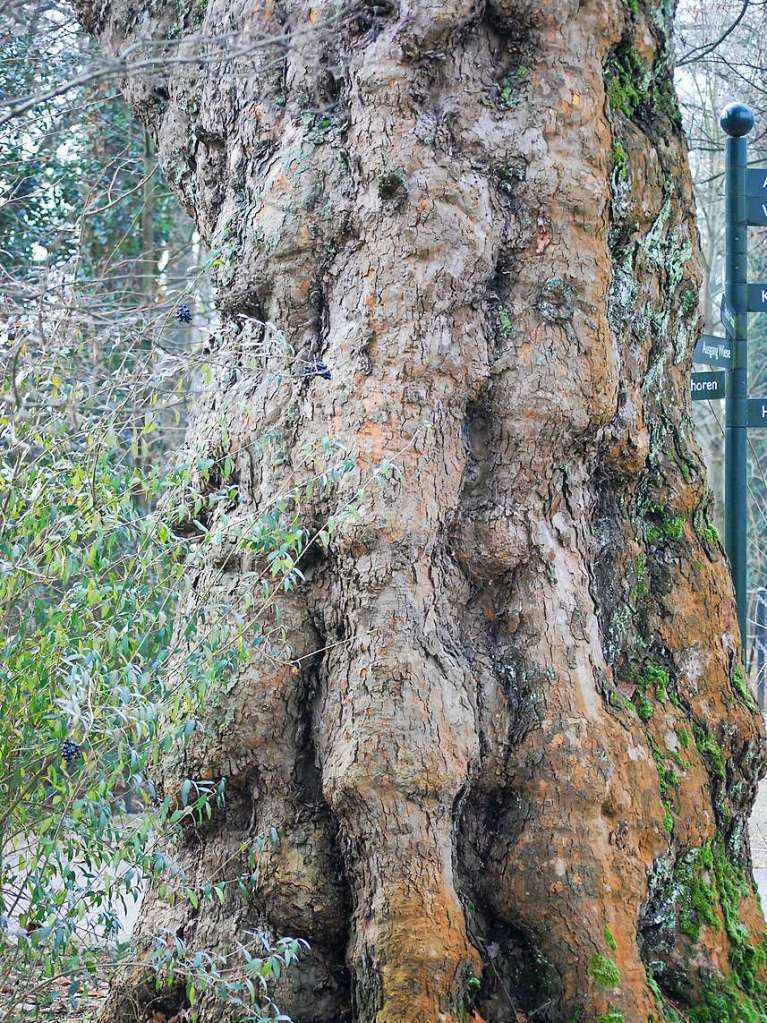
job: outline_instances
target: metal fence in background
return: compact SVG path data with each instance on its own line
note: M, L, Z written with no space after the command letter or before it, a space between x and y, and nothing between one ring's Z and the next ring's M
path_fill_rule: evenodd
M767 588L760 587L749 591L748 610L748 628L747 651L748 671L751 688L755 693L759 707L764 713L765 709L765 669L767 662Z

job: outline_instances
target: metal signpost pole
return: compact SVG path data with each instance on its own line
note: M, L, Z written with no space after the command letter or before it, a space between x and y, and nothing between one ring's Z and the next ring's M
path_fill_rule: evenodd
M747 376L747 242L746 189L747 143L745 136L754 125L752 110L741 104L732 104L723 111L720 123L727 136L725 170L725 308L723 318L729 334L732 326L733 360L728 375L725 397L725 546L733 576L741 638L744 650L747 642L747 604L748 600L747 549L747 424L748 389Z

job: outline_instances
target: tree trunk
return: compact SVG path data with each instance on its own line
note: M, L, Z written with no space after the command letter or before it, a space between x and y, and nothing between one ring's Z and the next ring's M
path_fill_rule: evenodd
M691 184L666 60L670 25L648 1L416 0L349 7L316 3L216 0L181 13L176 3L79 2L82 20L115 53L154 32L193 47L194 33L260 32L277 40L238 61L174 64L128 80L127 94L157 139L163 170L194 216L218 263L219 304L227 320L216 354L217 380L202 398L189 444L194 456L232 451L239 485L237 509L216 514L249 521L306 470L325 435L353 453L355 470L301 502L302 523L311 530L338 511L386 458L400 467L386 487L367 489L361 519L341 518L326 553L306 559L306 583L280 601L291 665L251 661L209 707L208 730L183 765L165 765L166 790L186 776L229 779L227 812L179 853L188 872L207 877L255 835L279 829L257 903L169 910L154 894L146 900L141 933L169 925L193 946L221 945L236 931L260 925L309 940L312 955L288 974L277 1000L297 1023L377 1023L661 1020L664 1004L697 1021L762 1019L763 925L751 878L746 820L763 767L762 726L743 688L733 594L724 555L708 523L711 500L691 426L688 387L699 279ZM196 600L223 594L236 610L254 584L243 557L196 569ZM113 990L105 1018L135 1020L140 984L123 976ZM291 375L273 352L257 360L266 322L282 332L297 356ZM300 374L316 357L329 365L333 380ZM267 433L270 457L252 452Z

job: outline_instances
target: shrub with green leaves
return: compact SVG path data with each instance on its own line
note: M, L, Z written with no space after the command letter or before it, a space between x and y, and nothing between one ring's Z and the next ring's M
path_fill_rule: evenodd
M203 823L226 798L225 783L186 779L176 803L154 791L153 764L200 729L197 710L216 687L253 657L279 655L280 625L264 626L275 593L301 584L300 560L309 545L327 546L339 521L356 514L359 492L319 530L308 531L301 523L301 500L317 488L331 487L355 465L329 438L321 444L318 475L279 495L233 539L229 522L227 540L263 559L262 586L255 599L236 615L201 607L185 629L174 628L175 611L189 589L188 560L204 558L206 545L219 543L213 506L234 488L231 454L196 465L154 469L144 441L154 430L152 393L129 430L120 415L122 396L135 379L138 361L127 358L92 375L97 382L71 399L75 381L58 353L55 367L32 342L17 335L4 344L12 352L0 416L0 688L0 990L0 1022L17 1021L21 1005L41 1005L64 977L73 1003L88 984L132 956L130 942L120 927L120 915L147 882L159 887L168 900L223 900L231 883L245 896L258 884L258 857L280 838L275 832L243 853L243 870L234 880L215 877L192 885L173 863L173 842L189 820ZM155 971L158 986L183 984L191 1010L202 996L225 999L243 1020L285 1019L269 997L269 982L297 960L302 944L298 938L271 939L258 933L237 936L229 951L189 950L177 939L158 934L143 964ZM191 480L214 472L222 485L186 510L195 528L178 528ZM83 356L83 343L72 345L67 358Z

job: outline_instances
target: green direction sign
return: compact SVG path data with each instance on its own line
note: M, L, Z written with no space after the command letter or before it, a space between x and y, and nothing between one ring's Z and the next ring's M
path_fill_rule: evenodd
M725 397L725 389L726 373L722 371L711 371L709 372L695 372L691 374L690 389L692 401L721 399ZM767 427L767 418L765 423Z
M746 170L746 196L750 198L763 198L767 200L767 168L751 168Z
M720 319L728 335L735 335L735 316L724 295L722 295L720 309Z
M767 398L749 398L747 409L747 423L750 428L762 428L767 427Z
M747 223L751 226L767 226L767 193L764 198L747 198Z
M730 368L732 361L732 344L729 339L707 334L702 334L694 348L693 361L697 364L703 364Z
M767 311L767 283L755 283L748 285L747 292L747 307L749 312L754 312Z

